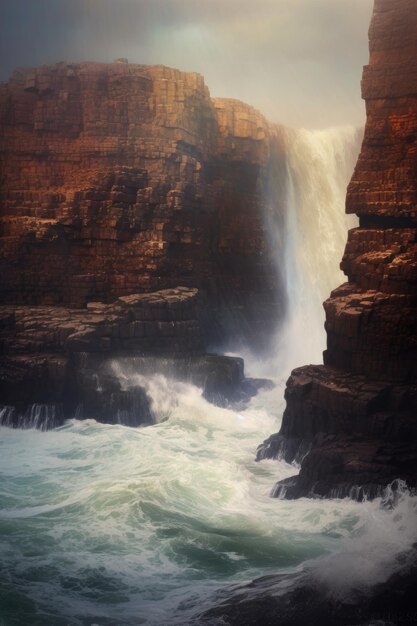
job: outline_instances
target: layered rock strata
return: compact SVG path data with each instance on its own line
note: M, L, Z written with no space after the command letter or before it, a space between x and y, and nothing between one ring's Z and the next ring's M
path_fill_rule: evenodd
M268 239L263 218L267 201L276 197L275 215L283 214L279 203L284 194L267 189L268 169L284 158L279 129L271 127L255 109L235 100L211 99L201 76L158 66L131 65L123 60L112 64L83 63L54 65L16 71L8 83L0 85L0 191L1 225L0 287L4 303L81 307L92 301L111 302L121 296L184 285L197 288L205 295L209 313L203 322L208 339L222 343L235 332L248 341L267 337L281 310L279 278L268 252Z
M291 497L315 495L362 497L376 495L388 483L397 478L405 479L411 487L417 484L417 139L417 76L414 62L417 52L417 9L411 0L376 0L370 31L370 61L363 74L362 91L366 103L367 119L362 149L347 195L347 212L359 215L360 226L350 231L341 266L349 281L334 291L324 305L326 313L327 348L324 354L324 366L309 366L294 370L288 382L286 392L287 403L281 431L261 446L257 458L283 456L289 461L302 461L299 476L278 485L274 493Z
M202 387L207 398L219 404L246 398L256 393L258 383L244 380L242 359L205 354L199 318L198 293L196 289L180 287L151 293L122 296L111 304L89 303L85 310L48 306L0 306L0 424L16 427L35 427L45 430L59 425L68 417L92 417L100 421L134 426L155 422L150 399L143 384L134 381L127 385L117 366L121 364L132 369L136 375L148 376L158 371L175 378L192 382Z
M182 287L145 294L135 294L120 297L112 304L97 302L90 302L85 309L73 310L61 307L31 306L0 306L0 317L2 328L0 339L3 352L7 354L87 352L109 353L115 355L126 353L135 354L201 354L204 350L198 317L197 300L198 290Z

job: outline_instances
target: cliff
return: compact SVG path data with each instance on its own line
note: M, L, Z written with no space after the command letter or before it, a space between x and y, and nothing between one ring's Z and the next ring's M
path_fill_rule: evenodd
M370 60L363 73L362 93L366 103L367 119L362 149L348 190L346 203L347 213L357 213L360 221L359 227L350 231L341 267L349 280L334 291L325 303L327 340L323 366L306 366L293 371L286 388L287 404L280 433L271 437L259 450L258 458L283 456L288 461L301 460L300 475L278 484L274 493L290 498L308 495L352 496L358 498L375 496L391 481L404 478L411 487L417 484L417 120L417 75L415 65L417 50L417 11L413 0L376 0L369 33Z
M84 63L54 65L16 71L9 82L0 86L0 185L1 231L0 287L5 303L82 307L91 301L111 302L120 296L180 286L197 287L207 300L209 312L204 325L208 340L223 342L235 332L247 342L263 334L265 341L282 308L279 280L268 252L263 216L269 167L283 157L279 129L271 127L255 109L235 100L211 99L201 76L160 66L131 65L122 59L112 64ZM278 216L281 212L279 194L275 194Z
M211 99L201 76L160 66L132 65L122 59L112 64L66 63L16 71L8 83L0 85L0 287L2 299L0 310L0 424L48 429L75 415L134 425L155 421L144 388L125 389L113 370L113 358L122 359L128 369L135 358L136 373L150 373L152 368L201 385L207 398L217 403L250 397L260 385L244 380L242 360L206 354L206 345L234 339L262 345L284 308L275 264L269 254L264 216L267 209L269 169L284 157L280 132L249 106L234 100ZM282 214L277 192L276 219Z

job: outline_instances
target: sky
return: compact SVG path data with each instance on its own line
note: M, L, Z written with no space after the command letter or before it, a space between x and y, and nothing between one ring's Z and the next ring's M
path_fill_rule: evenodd
M365 108L360 96L360 80L363 66L368 62L368 42L367 33L374 0L0 0L0 81L6 81L16 67L27 67L62 61L93 61L108 62L124 56L132 63L161 64L202 74L212 96L238 98L254 106L271 121L297 127L318 128L348 124L362 125L365 117Z

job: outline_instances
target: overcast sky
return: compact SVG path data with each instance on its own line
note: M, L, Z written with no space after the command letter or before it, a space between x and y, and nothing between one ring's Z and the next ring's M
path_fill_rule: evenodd
M55 62L88 60L108 62L120 57L127 57L131 63L162 64L203 74L212 95L242 99L262 111L268 119L289 125L315 128L343 124L362 124L364 120L364 105L360 98L360 82L362 67L368 60L367 32L374 0L0 0L0 80L7 80L14 68Z

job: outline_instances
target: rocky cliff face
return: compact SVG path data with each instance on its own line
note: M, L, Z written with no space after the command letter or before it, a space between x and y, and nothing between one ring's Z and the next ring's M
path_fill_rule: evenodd
M0 424L51 428L74 414L133 425L153 422L152 412L143 387L125 389L112 369L112 359L135 359L135 372L148 374L153 368L201 385L207 398L218 403L245 398L256 392L256 387L244 381L242 360L205 354L206 343L224 343L230 336L258 343L276 322L282 305L275 266L268 253L264 219L269 168L284 158L280 133L252 108L234 100L211 99L201 76L158 66L131 65L124 60L110 64L60 64L16 71L8 83L0 85L0 287L3 305L0 309ZM279 220L280 204L274 207Z
M182 285L199 288L208 300L210 314L205 324L209 337L220 342L236 328L248 341L262 330L265 336L279 314L279 280L268 254L262 206L269 166L283 157L278 128L272 128L258 112L241 102L211 98L201 76L158 66L131 65L122 60L111 64L60 64L15 72L10 81L0 86L0 167L1 239L0 286L4 301L16 304L41 304L80 307L91 301L111 302L121 296Z
M370 61L363 74L362 91L366 103L367 119L362 150L347 195L347 212L358 214L360 226L350 231L341 266L349 281L334 291L324 305L326 313L327 349L324 354L324 366L309 366L295 370L288 381L286 393L287 406L281 431L260 447L259 458L283 455L289 461L302 460L300 476L277 486L276 493L292 497L307 495L374 495L391 480L402 477L413 487L417 484L417 130L417 74L415 64L417 52L417 10L413 0L376 0L370 31Z

